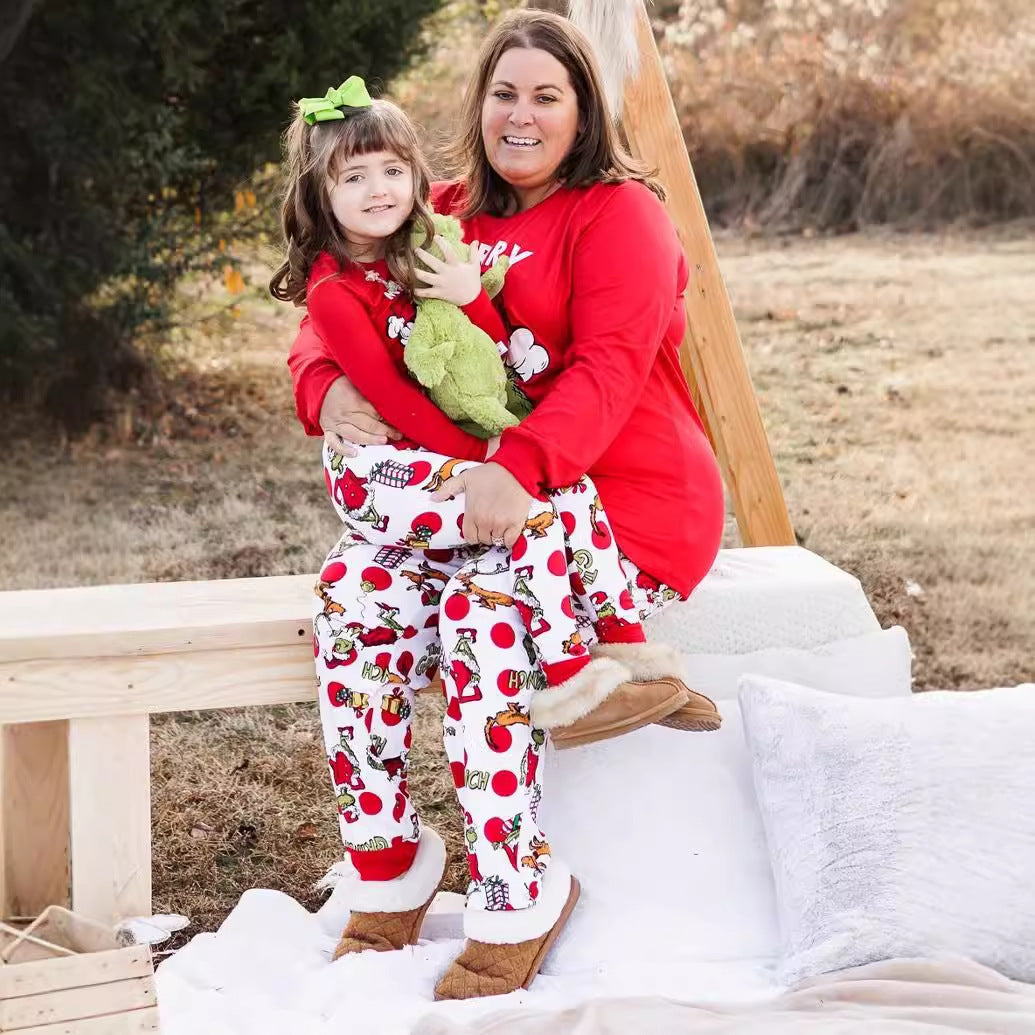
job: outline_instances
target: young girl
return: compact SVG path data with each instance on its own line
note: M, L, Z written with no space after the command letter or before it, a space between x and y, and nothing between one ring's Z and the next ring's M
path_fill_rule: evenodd
M463 498L452 499L441 490L449 478L489 458L496 444L465 434L435 407L406 372L402 355L415 312L414 298L437 297L456 304L496 341L506 340L501 321L481 287L479 262L435 259L412 244L415 227L430 235L429 180L413 127L397 106L367 97L361 81L351 80L325 98L302 102L287 135L287 185L282 214L288 257L271 281L273 296L302 305L353 385L406 437L390 446L368 446L348 460L324 446L326 486L347 532L328 558L318 582L317 630L330 632L316 658L322 724L345 846L359 882L351 894L353 913L335 955L415 942L430 898L425 877L445 863L434 836L422 831L405 786L413 689L426 685L440 658L439 612L458 625L459 642L450 642L449 683L454 690L445 719L446 748L459 797L473 795L496 816L476 834L489 842L479 861L476 893L500 911L525 892L512 879L520 866L544 873L549 860L535 851L534 832L513 822L517 796L538 802L538 759L544 738L537 728L518 758L511 749L529 739L528 689L538 679L562 726L590 712L633 679L621 652L649 653L607 520L589 480L531 502L528 518L520 530L479 530L465 538ZM669 714L690 700L685 688L661 680L631 687L643 706L608 723L592 737L613 736ZM521 614L527 667L507 669L490 685L482 684L473 644L514 649L513 626L498 620L507 607ZM603 643L591 656L581 635L572 593L595 621L590 634ZM461 710L478 701L477 730ZM477 556L478 563L458 574L461 562ZM424 259L432 272L417 273L416 258ZM490 548L470 544L491 534ZM366 566L357 573L353 548ZM504 572L510 592L497 588Z

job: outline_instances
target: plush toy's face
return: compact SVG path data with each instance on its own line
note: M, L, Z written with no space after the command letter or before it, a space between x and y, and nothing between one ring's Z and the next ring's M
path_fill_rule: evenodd
M462 245L462 229L458 220L453 217L435 213L432 218L435 228L436 235L440 236L457 246L456 251L463 257L467 256L466 246ZM442 258L441 249L437 244L433 244L429 251L438 258ZM420 231L415 231L414 241L419 247L422 243Z

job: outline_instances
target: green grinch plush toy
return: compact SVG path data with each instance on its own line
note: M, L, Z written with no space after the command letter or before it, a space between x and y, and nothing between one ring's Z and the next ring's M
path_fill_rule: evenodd
M510 384L496 344L482 329L474 325L457 305L438 299L418 299L415 321L403 352L407 369L428 391L433 402L464 429L481 438L489 438L518 423L532 409L527 398ZM460 223L453 217L434 214L435 233L448 240L461 259L468 258L469 246L463 242ZM480 277L489 297L494 297L502 288L508 260L504 256ZM428 249L438 258L443 258L441 250L435 242Z

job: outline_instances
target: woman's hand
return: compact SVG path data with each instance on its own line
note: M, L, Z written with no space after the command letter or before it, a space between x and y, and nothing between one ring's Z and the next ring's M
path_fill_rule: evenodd
M357 455L356 445L384 444L389 440L401 437L398 431L383 422L373 407L354 387L348 379L343 376L330 385L322 403L319 420L327 445L345 457L353 457Z
M416 277L427 285L416 289L415 294L421 298L435 298L461 306L467 305L475 300L482 290L479 242L472 242L469 247L469 257L466 261L459 257L450 241L437 234L435 239L445 258L440 260L424 249L416 249L415 254L428 266L428 270L416 269Z
M471 469L446 480L431 498L438 502L463 494L466 499L462 533L466 541L513 547L527 521L532 498L508 470L497 464L491 462Z

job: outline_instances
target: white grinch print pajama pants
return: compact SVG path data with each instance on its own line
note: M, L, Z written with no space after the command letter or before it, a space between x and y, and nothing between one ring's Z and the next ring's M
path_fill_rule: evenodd
M415 448L364 447L359 457L346 459L324 448L327 489L347 530L324 564L317 587L314 646L322 723L344 842L353 860L387 856L420 838L420 822L407 792L407 766L414 696L441 670L446 700L443 741L462 813L473 885L468 909L521 910L535 903L550 860L550 846L535 817L541 793L539 774L546 734L530 725L529 706L533 693L547 685L544 669L563 673L569 660L581 659L593 637L592 620L619 639L639 626L645 591L655 592L626 560L627 579L594 489L588 481L533 504L525 531L513 550L462 545L463 497L437 504L429 498L446 478L474 465Z

